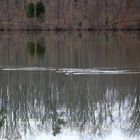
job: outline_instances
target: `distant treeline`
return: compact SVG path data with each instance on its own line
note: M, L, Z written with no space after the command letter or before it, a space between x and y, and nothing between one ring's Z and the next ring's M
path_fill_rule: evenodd
M112 30L123 29L127 30L136 29L140 29L140 4L139 0L83 0L27 0L0 0L0 30L13 30L11 29L19 30L90 30Z

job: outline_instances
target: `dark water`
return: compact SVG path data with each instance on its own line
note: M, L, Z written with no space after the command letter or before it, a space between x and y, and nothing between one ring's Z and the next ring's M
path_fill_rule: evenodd
M37 32L31 33L14 33L1 33L0 36L0 139L5 140L88 140L140 140L140 126L140 32L95 33L89 33L85 32L77 33L54 33L50 32L42 33Z

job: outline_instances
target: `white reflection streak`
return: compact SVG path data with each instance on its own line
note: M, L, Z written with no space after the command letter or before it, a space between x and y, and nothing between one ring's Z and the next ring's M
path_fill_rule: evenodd
M118 129L114 129L110 135L103 138L98 138L100 137L96 138L98 137L91 138L90 134L84 134L84 137L82 138L81 139L80 134L76 133L78 134L74 133L76 134L60 134L59 136L55 136L57 137L50 135L52 134L41 133L37 135L31 136L27 136L26 140L85 140L89 139L100 140L135 140L140 138L136 137L129 137L129 138L121 133Z
M57 73L63 73L67 75L72 75L70 74L77 75L90 75L94 74L92 75L105 74L112 74L110 75L117 74L140 74L140 69L135 70L127 69L111 68L113 69L109 68L101 68L85 69L69 68L57 68L41 67L4 67L0 69L2 70L0 71L55 71Z

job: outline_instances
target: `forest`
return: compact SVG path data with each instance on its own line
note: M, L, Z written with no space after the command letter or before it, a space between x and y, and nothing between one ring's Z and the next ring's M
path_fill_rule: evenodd
M0 0L0 29L3 30L107 30L122 29L127 30L136 29L140 29L140 1L138 0L109 0L9 0Z

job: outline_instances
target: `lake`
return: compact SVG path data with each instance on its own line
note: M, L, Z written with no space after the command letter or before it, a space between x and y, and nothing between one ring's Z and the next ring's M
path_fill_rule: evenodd
M136 140L140 139L140 57L140 32L135 32L130 32L7 32L1 32L0 35L0 139L4 140L88 140Z

